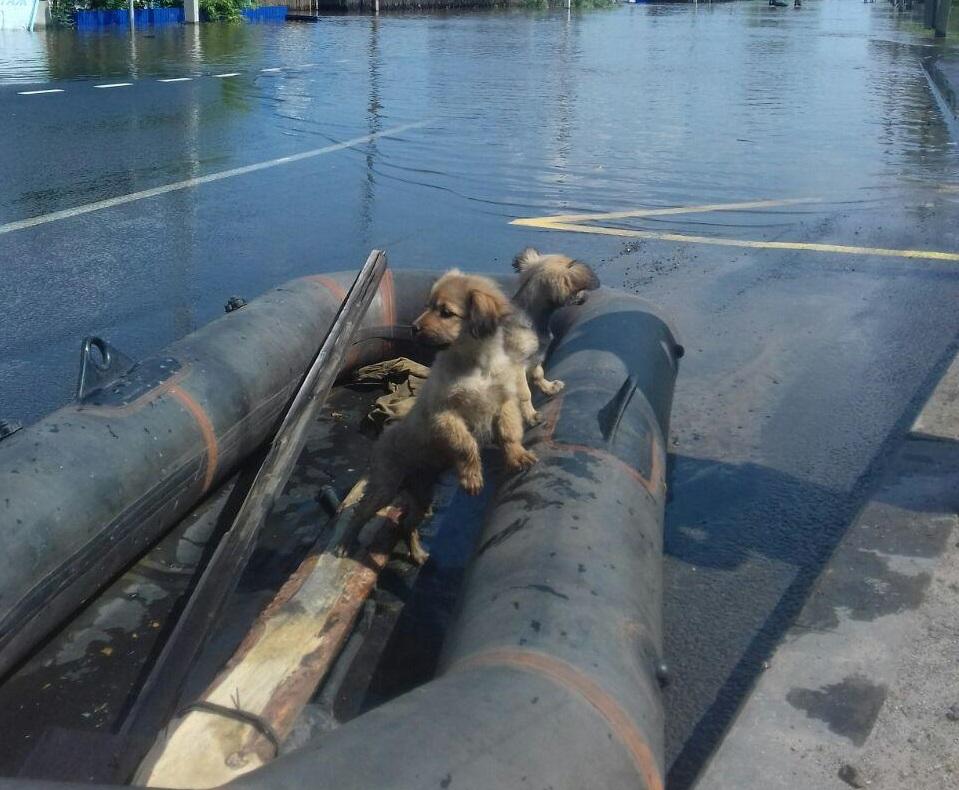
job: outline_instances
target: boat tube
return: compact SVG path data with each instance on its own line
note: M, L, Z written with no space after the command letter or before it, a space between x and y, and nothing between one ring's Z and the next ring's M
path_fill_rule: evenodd
M466 582L460 609L435 679L231 783L243 788L299 788L307 784L341 788L486 787L663 787L663 714L659 688L662 642L661 557L668 419L681 348L670 326L647 301L604 287L554 315L548 375L566 381L566 389L540 408L545 421L527 434L527 443L541 459L530 471L506 479L494 496ZM345 273L302 278L256 299L137 366L122 378L0 443L0 547L10 559L0 578L0 667L9 668L71 611L151 544L272 432L353 276ZM403 271L387 275L363 325L370 339L355 344L347 368L413 351L381 329L409 323L420 310L436 273ZM50 783L0 779L0 788L39 788Z
M4 675L46 635L156 541L273 432L353 280L353 272L305 277L273 290L170 346L161 355L142 361L121 377L0 442L0 554L5 560L0 576L0 676ZM433 274L412 272L395 279L388 270L366 316L363 327L390 326L420 308ZM351 366L382 359L394 351L390 340L358 342L348 360Z

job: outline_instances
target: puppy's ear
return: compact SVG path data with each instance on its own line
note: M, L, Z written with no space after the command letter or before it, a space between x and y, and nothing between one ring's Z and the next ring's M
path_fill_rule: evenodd
M483 289L474 289L469 292L469 301L468 322L469 330L473 337L481 339L492 336L501 322L511 311L510 305L507 299L500 293Z
M515 256L512 264L513 268L516 272L522 272L530 265L538 261L541 255L535 248L527 247Z
M566 279L570 293L576 293L580 291L589 291L598 289L600 285L599 278L588 264L577 260L573 260L568 265L566 273Z

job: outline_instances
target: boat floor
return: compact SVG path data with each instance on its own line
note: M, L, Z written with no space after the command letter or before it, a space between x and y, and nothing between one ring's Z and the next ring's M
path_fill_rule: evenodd
M0 729L6 734L0 752L0 776L25 776L45 779L118 781L109 762L116 741L100 737L119 730L220 533L211 515L230 493L232 480L214 492L145 555L90 602L0 686ZM423 539L432 556L421 569L410 564L402 543L381 576L335 666L299 719L284 747L286 751L431 678L467 561L476 538L486 498L467 498L450 482L439 487L434 518L422 526ZM322 486L330 485L342 498L364 472L371 444L370 433L359 430L373 400L383 392L369 389L337 386L317 422L294 473L261 534L254 554L216 630L191 672L181 702L193 699L207 686L238 645L261 610L329 527L330 515L317 496Z

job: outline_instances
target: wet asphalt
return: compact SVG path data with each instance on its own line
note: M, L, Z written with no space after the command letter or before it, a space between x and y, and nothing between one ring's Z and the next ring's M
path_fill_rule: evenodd
M524 11L328 18L315 25L209 25L123 34L0 34L0 245L5 301L0 317L0 417L30 422L71 398L79 338L100 333L135 358L153 352L219 315L229 295L250 297L299 274L358 267L372 246L386 247L394 267L503 269L525 243L579 256L595 265L603 282L657 300L675 318L687 349L674 401L666 546L667 741L672 787L690 785L901 436L958 346L959 261L880 255L856 248L958 252L959 159L954 125L931 90L921 62L936 46L884 4L809 0L797 11L751 2L710 5L631 6L586 12ZM747 209L597 220L592 224L659 236L636 238L510 226L513 218L764 201L781 202ZM375 135L353 146L91 211L93 203ZM726 246L661 238L665 234L747 242L784 242L787 247ZM32 228L12 224L41 217Z

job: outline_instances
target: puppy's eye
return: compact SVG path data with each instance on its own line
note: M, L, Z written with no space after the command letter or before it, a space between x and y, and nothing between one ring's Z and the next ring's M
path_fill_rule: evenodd
M439 309L440 314L443 318L447 318L452 317L455 315L450 309L444 306Z

